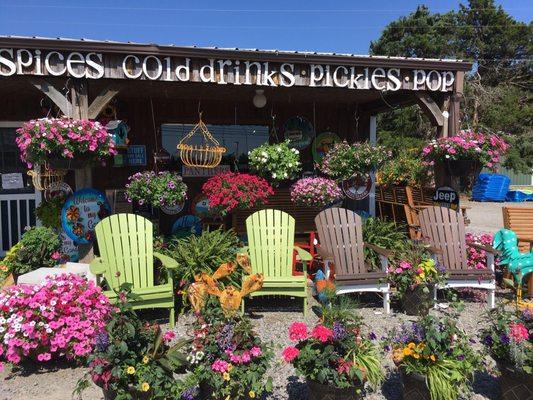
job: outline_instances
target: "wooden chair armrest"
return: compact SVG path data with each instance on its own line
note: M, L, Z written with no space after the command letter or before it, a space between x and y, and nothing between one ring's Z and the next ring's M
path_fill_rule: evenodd
M157 252L153 252L153 256L161 261L162 265L166 268L169 269L174 269L178 267L180 265L175 260L170 257Z
M500 255L501 253L501 251L495 249L491 246L480 244L473 243L469 243L466 245L479 250L483 250L489 253L496 255Z
M324 261L327 260L333 260L333 254L326 250L323 246L317 245L316 248L317 252Z
M107 270L107 266L106 265L100 257L96 257L90 262L89 269L92 274L97 275L102 275Z
M433 254L435 255L439 255L444 253L443 250L435 246L422 242L421 245L423 246Z
M307 251L297 246L294 246L294 250L296 250L298 254L298 255L302 261L311 261L313 258L311 254Z
M393 252L389 250L383 248L373 244L364 242L364 246L367 248L374 251L380 255L385 256L383 257L389 258L392 254Z
M517 236L518 243L519 242L527 242L533 244L533 237L519 236Z

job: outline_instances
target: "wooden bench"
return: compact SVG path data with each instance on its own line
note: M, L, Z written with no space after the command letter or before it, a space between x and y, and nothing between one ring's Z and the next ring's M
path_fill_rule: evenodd
M376 189L376 199L378 215L383 218L388 218L397 223L402 223L406 225L411 239L420 239L420 230L419 213L423 209L434 205L433 198L435 189L430 187L392 186L378 186ZM466 226L469 222L467 215L467 210L471 207L461 206L461 210Z
M519 251L524 252L530 252L533 248L533 207L506 206L502 208L504 228L509 229L515 232L518 238ZM528 296L533 298L533 274L531 274L528 281Z

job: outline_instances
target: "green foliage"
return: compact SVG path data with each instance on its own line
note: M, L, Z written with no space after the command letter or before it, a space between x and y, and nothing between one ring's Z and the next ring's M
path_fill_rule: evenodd
M192 235L185 238L170 239L169 243L160 248L156 247L161 252L171 257L178 262L179 267L173 271L176 280L183 280L192 283L195 273L205 272L210 275L222 264L235 259L235 256L239 247L239 239L233 230L224 231L221 228L213 231L203 231L200 236Z
M229 318L225 317L223 312L214 299L210 299L202 314L198 316L192 326L194 338L188 358L193 366L193 373L206 397L207 392L211 392L209 398L218 399L242 399L250 397L260 398L263 394L272 390L272 378L267 373L273 354L269 345L263 343L255 331L249 318L238 314ZM213 364L218 366L214 371Z
M46 227L33 227L26 231L10 256L9 261L3 260L12 274L19 275L44 267L52 267L56 266L59 260L60 241L58 235L53 229Z
M389 250L396 250L399 252L407 248L408 238L406 230L391 221L375 217L370 217L365 220L363 224L363 242L373 244ZM381 265L379 255L371 249L365 248L365 259L373 271L377 271L381 270Z
M57 230L61 229L61 211L63 206L65 202L65 195L61 195L48 200L43 200L35 210L35 215L41 222L43 226Z
M378 182L382 185L399 185L422 186L428 185L431 176L427 166L423 164L420 156L420 152L406 150L404 151L398 151L397 155L387 162L381 169L378 174ZM396 148L401 150L402 146Z
M143 324L132 308L132 303L139 297L131 293L131 284L123 283L118 293L117 311L113 313L103 332L97 333L95 350L88 360L89 373L79 381L74 393L80 395L83 390L89 387L89 377L97 385L115 394L117 400L133 400L139 398L139 393L147 398L162 400L178 398L180 393L180 383L174 379L173 373L183 372L187 364L186 356L180 352L189 344L188 340L179 340L170 346L170 342L174 336L173 332L164 334L158 325Z

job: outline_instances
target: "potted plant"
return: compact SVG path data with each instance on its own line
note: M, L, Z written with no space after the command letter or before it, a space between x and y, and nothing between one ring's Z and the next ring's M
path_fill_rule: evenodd
M488 312L484 322L486 323L480 333L481 340L497 364L500 374L500 382L503 400L515 400L521 396L525 398L533 392L533 345L532 341L533 319L533 310L529 308L522 310L507 310L502 306Z
M3 261L1 263L4 267L6 273L11 273L16 283L18 276L35 270L42 267L52 268L59 264L61 259L61 252L60 254L61 243L58 235L53 229L43 226L29 228L22 236L21 240L14 246L10 250Z
M299 160L299 150L289 147L289 141L276 144L270 144L266 143L252 150L249 154L249 161L251 169L256 172L261 176L270 180L277 186L281 182L296 178L301 170L301 164Z
M457 136L436 139L429 142L422 150L422 157L427 165L434 165L438 163L444 164L447 169L449 174L455 176L464 176L471 175L478 172L484 167L492 170L496 169L502 157L507 151L509 147L507 143L501 136L494 134L486 134L482 132L466 131L462 130Z
M40 220L43 226L53 229L58 232L62 229L61 216L61 212L66 199L66 195L61 194L48 200L44 200L36 207L35 212L36 217Z
M312 207L323 208L335 204L342 200L343 196L342 190L334 180L322 177L310 177L308 178L303 178L297 181L291 186L290 191L291 201L298 205Z
M108 299L94 283L74 274L61 274L46 278L42 285L18 285L10 286L0 291L0 356L0 368L2 359L15 365L29 359L42 363L57 359L82 360L93 352L96 333L104 327L113 310Z
M470 392L469 381L473 378L474 372L482 367L482 359L472 346L473 340L469 338L463 330L459 329L455 322L456 318L446 316L440 319L434 316L428 315L412 323L403 325L390 331L384 341L386 350L392 351L393 361L401 372L404 398L409 399L414 398L432 400L454 400Z
M378 346L370 339L376 336L371 333L367 338L363 333L362 329L361 318L355 314L348 311L342 304L326 302L322 307L322 320L312 328L301 322L295 322L289 328L289 339L295 344L285 348L282 353L284 361L292 364L299 375L305 377L308 389L309 400L336 399L342 399L349 400L362 398L364 388L367 383L375 388L379 386L383 379Z
M246 209L259 206L267 203L268 197L274 194L273 187L264 179L250 174L234 172L222 172L208 179L202 187L202 191L207 197L209 201L209 209L218 214L224 216L236 209Z
M445 276L445 270L440 264L435 262L425 248L419 245L410 245L403 254L396 258L388 269L388 279L391 284L399 295L403 311L408 315L416 315L423 316L428 315L429 311L433 305L433 292L435 285L444 282Z
M336 143L330 151L325 156L320 166L320 170L325 174L338 181L343 181L348 180L356 175L365 175L377 170L392 154L382 146L375 146L368 143L369 142L349 144L345 141Z
M20 151L22 161L26 162L29 168L35 165L47 164L51 167L57 169L69 169L82 168L90 161L101 161L110 156L117 154L112 137L99 122L85 119L77 120L64 118L46 118L28 121L17 132L16 142Z
M188 344L187 340L175 340L176 334L172 331L163 332L157 324L142 323L130 304L138 296L131 294L131 284L123 283L117 294L118 298L117 308L104 328L96 333L95 348L87 360L89 369L88 374L78 382L75 392L80 395L89 385L91 381L102 388L105 400L123 400L174 399L179 397L181 391L179 383L174 377L174 373L183 372L187 364L185 355L179 352Z
M129 177L126 186L126 198L129 203L133 202L140 206L149 206L156 209L166 207L171 208L183 203L187 198L187 186L180 175L176 173L168 171L163 171L158 173L151 171L139 172Z

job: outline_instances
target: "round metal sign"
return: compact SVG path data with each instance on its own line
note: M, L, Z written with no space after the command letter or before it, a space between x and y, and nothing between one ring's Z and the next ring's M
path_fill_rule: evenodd
M71 195L73 192L72 188L65 182L60 182L53 184L50 188L44 191L44 197L46 201L48 201L56 197L63 195L65 198Z
M356 174L351 178L347 180L343 181L341 186L344 193L347 197L353 200L361 200L366 198L370 193L373 184L373 180L370 174Z
M176 215L180 213L184 208L185 206L185 202L183 202L172 206L170 206L164 205L160 207L161 211L168 215Z
M304 149L310 145L312 141L314 134L314 130L313 126L309 120L304 117L296 116L288 119L283 126L284 134L285 139L289 140L290 146L300 150Z

